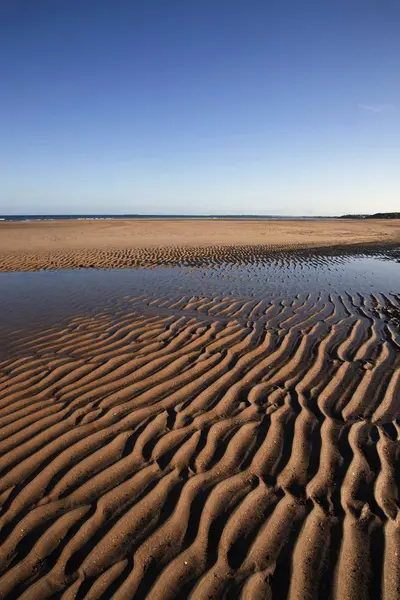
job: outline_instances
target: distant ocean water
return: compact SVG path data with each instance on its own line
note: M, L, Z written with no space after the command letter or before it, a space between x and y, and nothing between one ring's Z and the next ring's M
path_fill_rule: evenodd
M190 219L194 220L209 219L232 219L241 220L252 219L275 220L296 220L325 219L331 217L326 217L318 216L314 217L308 216L291 216L269 215L189 215L179 214L171 215L153 214L149 215L127 214L82 214L60 215L49 215L0 215L0 221L18 221L22 222L39 221L66 220L71 220L75 219L82 220L127 219L147 219L151 218L156 219Z

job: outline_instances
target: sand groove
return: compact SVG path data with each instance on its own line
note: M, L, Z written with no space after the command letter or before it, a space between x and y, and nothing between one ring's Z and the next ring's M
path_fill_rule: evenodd
M0 598L207 598L374 599L393 600L400 597L399 469L400 454L399 437L400 362L398 326L399 297L309 292L270 301L223 296L140 297L129 299L130 310L72 319L64 329L50 328L34 338L20 339L13 357L0 364Z

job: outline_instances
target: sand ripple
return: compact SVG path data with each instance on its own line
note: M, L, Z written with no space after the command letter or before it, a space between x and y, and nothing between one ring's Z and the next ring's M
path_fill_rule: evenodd
M371 295L332 294L321 292L270 300L201 297L131 298L129 311L74 318L64 329L53 328L19 342L18 352L0 364L0 598L111 598L207 598L374 599L394 600L400 597L399 463L400 337L399 324L400 298Z
M0 261L0 272L90 268L147 268L159 266L203 266L209 268L229 264L233 265L264 264L276 259L276 255L286 265L293 261L298 265L304 256L317 256L324 253L331 254L353 255L357 253L372 252L376 255L394 251L398 257L398 242L392 243L388 241L382 246L376 243L351 244L335 246L327 242L323 245L304 243L306 242L274 244L249 244L219 245L213 244L197 246L193 245L169 245L145 247L130 247L124 248L114 247L81 249L77 250L71 249L44 251L27 251L1 252Z

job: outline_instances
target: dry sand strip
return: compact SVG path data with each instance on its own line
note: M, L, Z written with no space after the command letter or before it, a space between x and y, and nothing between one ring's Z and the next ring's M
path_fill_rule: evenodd
M18 353L0 365L0 598L34 599L110 598L191 599L219 598L270 599L398 600L400 591L399 472L400 333L398 327L400 298L314 293L269 303L203 298L137 299L121 314L74 318L64 330L49 329L32 339L19 340Z
M78 220L27 222L0 222L0 271L29 271L41 269L69 269L85 267L111 268L132 267L147 267L162 264L178 264L203 261L238 261L255 259L273 251L367 244L387 244L400 243L400 220L344 220L340 219L283 221L253 220L239 220L132 219L128 220Z

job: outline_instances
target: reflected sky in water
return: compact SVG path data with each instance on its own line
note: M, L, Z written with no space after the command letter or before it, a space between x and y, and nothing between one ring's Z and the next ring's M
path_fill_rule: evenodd
M144 296L158 298L162 296L177 297L197 295L206 296L221 296L232 295L242 298L251 297L271 299L306 292L368 293L400 294L400 263L396 255L392 257L361 256L281 255L277 254L270 257L262 263L256 263L240 266L228 264L208 269L203 267L158 267L150 269L52 271L6 273L0 273L0 290L1 300L0 327L3 337L19 330L32 330L56 324L75 315L120 308L125 297Z

